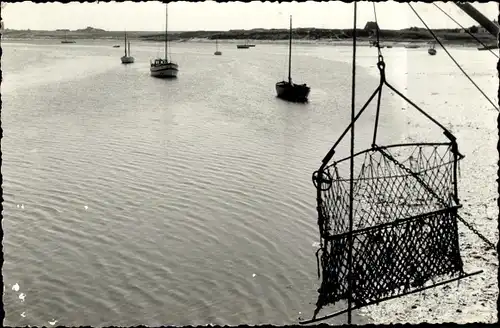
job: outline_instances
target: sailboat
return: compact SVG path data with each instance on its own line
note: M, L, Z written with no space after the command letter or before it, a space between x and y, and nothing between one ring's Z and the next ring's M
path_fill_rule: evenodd
M67 37L67 31L65 31L65 39L60 42L63 44L70 44L77 43L73 40L68 40Z
M134 63L134 56L133 58L130 54L130 42L129 40L127 44L127 35L125 31L125 55L121 57L121 60L122 64L127 64ZM128 47L128 52L127 49L127 45Z
M168 4L166 4L166 14L165 37L165 54L164 58L157 58L153 60L150 64L150 72L151 76L155 77L164 78L173 78L177 77L178 72L179 68L178 64L173 62L168 59Z
M216 39L216 52L215 50L214 55L222 55L222 52L218 50L218 39Z
M432 43L430 48L428 50L428 54L434 56L432 55L436 55L437 51L435 48L435 43Z
M292 16L290 16L290 23L289 46L289 60L288 81L283 81L276 83L276 88L277 96L282 99L290 101L299 102L307 102L310 89L306 84L293 84L291 76L291 63L292 41Z

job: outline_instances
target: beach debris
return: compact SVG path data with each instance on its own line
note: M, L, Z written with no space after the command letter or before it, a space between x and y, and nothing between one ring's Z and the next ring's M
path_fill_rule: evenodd
M16 292L20 290L20 287L18 283L16 283L12 286L12 290L16 291Z
M88 210L88 206L86 205L84 206L85 210Z
M256 276L255 272L252 276L252 277L256 277Z
M26 295L23 293L22 292L19 296L19 300L20 298L23 303L25 300Z
M48 323L52 326L56 324L57 322L57 320L53 319L52 321L48 321Z
M19 315L24 318L26 316L25 312L23 312Z

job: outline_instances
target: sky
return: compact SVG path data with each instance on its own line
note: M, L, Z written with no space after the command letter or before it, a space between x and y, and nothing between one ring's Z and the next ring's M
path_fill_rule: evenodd
M293 15L293 27L340 28L353 28L353 4L336 1L329 2L281 3L262 2L242 3L218 3L211 1L196 3L182 1L169 4L169 31L218 30L262 28L288 28L288 15ZM137 3L133 2L87 3L48 3L42 4L25 1L18 3L7 3L2 10L2 16L5 28L16 29L46 30L65 29L80 29L88 26L113 31L163 31L165 24L165 5L155 1ZM377 17L381 29L400 29L413 26L424 27L406 3L388 1L384 3L376 3ZM412 2L413 6L431 28L459 28L456 24L436 8L433 4ZM478 24L452 3L435 2L464 27ZM359 2L358 7L358 27L363 28L367 21L374 21L373 4L368 2ZM498 15L498 3L490 2L488 3L473 3L473 6L489 18L494 20Z

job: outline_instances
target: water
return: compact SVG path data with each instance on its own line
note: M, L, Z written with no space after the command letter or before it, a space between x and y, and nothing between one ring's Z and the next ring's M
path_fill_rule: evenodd
M86 41L64 46L55 41L4 42L2 100L4 205L5 257L4 265L6 325L72 325L105 326L109 325L290 324L312 315L319 285L314 254L318 239L314 189L310 176L350 120L351 48L304 45L295 47L293 70L294 82L307 82L312 88L309 105L294 105L275 98L274 84L287 75L286 45L261 45L249 50L237 50L235 45L219 45L223 56L213 56L215 44L173 43L172 58L181 65L178 80L162 80L149 77L149 59L163 51L160 44L133 42L131 51L137 63L127 66L119 64L123 50L110 47L116 42ZM494 112L467 83L443 52L432 58L425 51L392 48L385 54L392 84L422 103L441 102L428 108L431 114L447 121L460 110L460 119L453 119L454 124L480 122L463 104L481 103L479 111L489 118L491 142L480 147L494 146ZM403 140L409 130L421 136L440 136L420 127L429 124L410 115L400 100L386 93L381 121L382 140ZM375 48L358 48L357 104L361 107L378 84ZM489 95L494 95L494 59L489 53L455 48L457 59L474 72ZM357 149L370 146L374 105L357 125ZM494 179L488 192L468 198L476 205L486 201L494 206ZM355 322L384 320L382 314L355 314ZM491 165L482 172L494 176L494 154L473 165ZM348 150L347 143L339 148L340 155ZM462 104L444 107L444 101ZM345 323L344 316L330 322Z

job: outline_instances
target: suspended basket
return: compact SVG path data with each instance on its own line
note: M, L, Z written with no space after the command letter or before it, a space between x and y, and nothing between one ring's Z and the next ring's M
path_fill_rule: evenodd
M320 169L313 174L313 181L317 191L317 203L318 223L321 241L318 274L321 270L322 281L313 320L317 321L316 316L322 307L349 299L354 307L350 310L429 288L428 281L434 281L431 287L469 276L464 271L459 246L457 219L460 206L457 190L457 164L464 157L459 153L455 137L445 128L385 81L383 57L379 55L380 84L367 102L324 159ZM377 127L380 108L380 96L384 84L442 129L447 140L441 142L396 144L381 146L376 144ZM335 148L376 95L378 96L372 147L353 155L353 160L361 164L353 175L352 202L352 217L350 211L350 168L351 156L334 161ZM348 312L344 310L328 317Z

